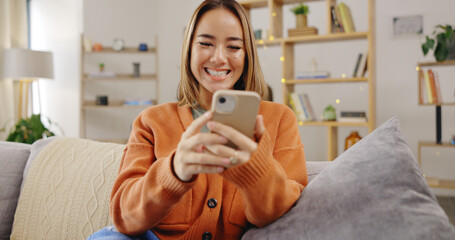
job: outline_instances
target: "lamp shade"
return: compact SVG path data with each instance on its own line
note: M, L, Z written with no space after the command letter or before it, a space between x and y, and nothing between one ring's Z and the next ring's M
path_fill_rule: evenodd
M5 50L4 55L3 78L13 78L15 79L20 78L53 78L53 56L52 52L39 51L35 51L27 49L12 48Z

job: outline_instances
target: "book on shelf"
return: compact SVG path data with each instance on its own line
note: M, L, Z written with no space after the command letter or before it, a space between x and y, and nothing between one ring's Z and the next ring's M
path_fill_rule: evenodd
M433 103L441 103L440 99L439 101L438 91L436 87L436 83L435 76L434 72L430 69L429 68L428 73L430 81L431 90L433 99Z
M430 79L428 71L424 71L424 78L426 93L428 103L432 104L433 103L433 99L431 87Z
M91 72L88 74L88 78L115 78L116 76L117 75L113 72L109 71L98 71L96 72Z
M296 93L294 92L289 94L289 103L291 108L294 112L299 122L300 121L304 121L302 122L311 121L315 121L316 119L311 103L309 100L308 95L304 93Z
M318 29L314 27L297 27L299 28L289 29L288 28L288 33L289 37L295 37L307 35L313 35L318 34Z
M362 63L364 63L363 66L363 67L360 77L365 77L367 76L368 68L368 54L366 51L365 55L365 59L363 60L366 60Z
M316 121L317 119L314 111L310 100L308 94L304 93L299 94L303 97L304 106L307 110L309 117L310 120L312 121Z
M341 18L341 21L343 25L344 29L345 32L348 33L355 32L355 28L352 16L350 9L345 3L342 2L338 4L337 7L339 10Z
M297 93L293 92L294 93L289 93L289 103L291 108L294 112L296 116L298 121L306 121L306 117L304 111Z
M425 99L425 86L424 71L421 69L419 69L419 99L419 103L422 104L426 102Z
M332 20L333 32L340 33L344 32L344 30L341 24L341 18L340 20L337 14L336 8L335 6L331 6L331 12Z
M352 77L356 77L359 67L360 63L362 60L363 53L359 53L357 57L354 69L352 76Z
M442 98L439 82L439 77L437 72L434 72L434 77L435 83L436 93L438 101L438 103L442 103L443 101L442 102Z
M342 22L341 15L341 14L338 7L336 6L334 6L335 11L336 13L337 19L338 19L341 30L341 32L345 32L345 30Z
M296 79L304 79L321 78L327 78L330 76L330 72L326 71L299 71L294 75L296 75Z
M367 120L366 113L363 111L342 111L340 112L340 116L338 119L339 122L348 122L359 123L363 123L367 122Z

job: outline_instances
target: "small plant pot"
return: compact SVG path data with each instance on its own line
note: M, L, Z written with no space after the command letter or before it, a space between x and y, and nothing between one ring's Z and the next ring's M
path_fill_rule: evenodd
M302 27L306 27L307 25L307 15L301 14L297 14L296 17L296 26L297 28Z
M447 60L455 60L455 37L451 37L451 38L447 40L447 44L448 52Z

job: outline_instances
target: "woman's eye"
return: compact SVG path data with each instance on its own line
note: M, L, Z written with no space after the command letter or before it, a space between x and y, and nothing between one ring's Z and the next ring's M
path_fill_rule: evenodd
M211 43L203 42L199 42L200 45L205 46L212 46L212 44Z
M232 49L237 50L241 49L241 47L237 46L229 46L228 48Z

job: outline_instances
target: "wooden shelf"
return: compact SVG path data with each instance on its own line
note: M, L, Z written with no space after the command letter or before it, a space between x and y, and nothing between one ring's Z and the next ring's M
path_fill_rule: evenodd
M299 126L322 126L327 128L327 160L330 161L334 159L338 156L338 127L368 127L369 132L373 131L375 127L376 112L375 99L375 35L375 0L366 0L368 5L365 11L368 15L363 19L368 22L368 26L367 31L347 33L331 33L333 28L331 7L337 4L337 0L242 0L238 2L243 6L251 17L251 9L256 8L267 8L269 21L267 30L269 37L266 39L256 40L257 47L277 45L281 47L281 53L282 75L281 74L283 103L289 105L288 98L288 94L295 91L295 86L301 84L347 83L355 83L368 84L368 122L360 123L329 121L299 122ZM349 41L351 40L365 40L368 45L368 76L359 78L344 77L338 77L306 79L296 79L295 70L295 66L297 65L295 56L303 53L296 53L297 48L295 46L298 44L316 44L328 42L336 42ZM284 32L288 30L284 28L284 5L289 4L297 4L302 2L306 3L311 2L319 2L325 4L325 16L327 33L323 32L319 34L284 38Z
M450 147L455 148L455 145L452 144L448 142L442 142L441 144L437 144L437 143L433 141L434 142L430 141L419 141L419 147Z
M102 47L104 48L100 51L93 51L91 52L83 51L83 53L88 55L95 54L103 54L107 53L112 54L110 53L121 54L154 54L156 53L156 49L155 47L151 48L148 48L148 51L140 51L139 52L138 47L126 47L122 50L120 51L116 51L111 47Z
M441 179L438 178L425 176L425 178L429 186L433 188L440 188L451 189L455 189L455 180Z
M320 126L329 127L348 126L361 126L366 127L368 126L368 122L357 123L353 122L348 122L330 121L310 121L308 122L299 122L299 125L302 126Z
M418 63L418 66L422 67L437 66L438 66L455 65L455 60L444 60L446 61L438 62L422 62Z
M454 106L455 104L455 102L451 102L453 103L431 103L433 104L427 103L420 103L417 105L426 106Z
M350 40L363 39L367 39L370 33L366 32L356 32L352 33L334 33L323 35L311 35L296 37L292 37L280 40L284 43L308 43L315 42L319 43L324 42L339 41Z
M114 122L119 121L127 117L136 117L134 112L129 110L141 110L159 103L159 76L158 72L159 68L158 47L158 35L154 37L155 46L148 47L147 51L139 51L139 46L126 46L123 50L119 51L113 50L112 46L104 46L101 51L86 52L84 49L84 34L81 35L80 56L80 128L79 137L84 138L89 138L100 141L122 143L126 143L123 134L120 135L119 126L115 125L111 125L111 129L110 136L114 136L119 135L120 139L105 139L109 135L102 133L96 134L99 136L90 136L88 129L89 121L103 121L103 114L108 114L112 111L123 111L116 117L120 119L111 118L109 120ZM150 94L156 98L152 100L152 104L144 105L125 105L122 99L117 100L113 99L108 100L109 105L96 105L92 99L87 99L87 92L92 92L95 96L101 92L93 92L96 86L92 84L99 81L111 82L113 89L111 89L101 95L109 95L109 91L118 90L124 86L116 83L122 82L132 86L140 87L140 83L147 82L153 83L153 88L148 91L154 91ZM154 70L147 66L147 69L143 69L145 73L135 78L132 73L115 73L115 77L89 77L89 72L85 69L86 63L93 64L101 59L109 59L116 62L120 62L125 57L132 57L131 54L136 54L135 57L139 55L147 59L153 59L155 63ZM128 91L127 96L121 97L125 99L132 98L136 98L134 91ZM98 118L87 117L98 113L101 114ZM92 57L96 54L96 58Z
M268 0L243 0L241 1L238 2L244 7L249 8L263 8L268 6ZM321 2L326 0L282 0L277 2L281 2L282 5L289 4L296 4L304 2Z
M356 82L367 82L368 80L368 78L316 78L312 79L302 79L288 80L284 81L284 84L288 85L303 84L310 84L329 83L337 83Z
M84 82L99 81L116 81L123 80L127 81L144 80L148 81L157 79L157 75L155 74L141 74L140 77L134 77L133 75L129 74L116 74L116 76L114 77L94 78L88 77L88 74L85 74L83 80Z
M322 42L343 41L353 40L360 39L367 39L369 34L368 32L355 32L353 33L332 33L324 35L307 35L296 37L282 38L264 39L256 40L256 44L259 46L264 45L277 45L287 43L309 43L314 42L318 43Z
M144 109L151 106L156 105L156 100L152 100L152 104L142 105L127 105L123 103L125 101L109 101L109 105L95 105L97 104L93 101L86 101L83 105L83 109L87 110L92 109L120 109L118 108L125 109Z

